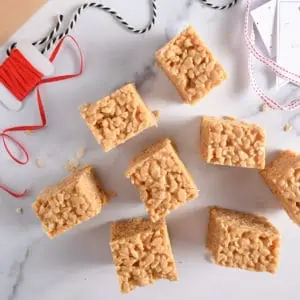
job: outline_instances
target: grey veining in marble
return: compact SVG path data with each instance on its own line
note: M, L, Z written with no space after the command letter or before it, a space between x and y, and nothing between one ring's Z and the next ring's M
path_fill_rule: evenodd
M126 297L130 299L174 299L207 300L298 299L300 262L297 258L300 250L299 229L292 223L264 184L256 170L208 166L199 157L199 128L201 115L232 116L260 124L266 129L268 160L277 150L290 148L300 152L299 134L300 130L299 112L260 111L261 101L250 88L247 71L247 54L243 36L243 0L231 10L222 12L212 10L204 6L197 0L157 0L158 20L152 31L145 35L134 35L127 32L103 12L92 10L83 15L72 33L81 46L85 57L85 69L83 75L75 79L43 86L41 90L48 117L48 127L29 136L21 133L15 135L27 147L32 161L24 167L12 163L0 144L0 182L17 189L30 188L29 196L17 201L0 191L0 300L75 300L122 299L109 248L109 229L111 221L146 214L145 210L135 190L123 175L130 159L141 150L162 136L169 136L176 141L181 156L194 178L200 190L199 198L174 212L167 219L180 280L177 284L159 280L155 285L138 289ZM273 276L217 267L208 260L205 250L208 205L217 205L259 213L268 217L281 231L283 244L279 272ZM86 147L86 154L81 163L92 163L98 171L106 189L117 192L118 196L109 203L100 215L53 240L48 240L30 206L36 196L45 186L53 184L67 175L64 166L80 147ZM230 78L193 108L183 104L175 89L154 63L154 52L190 23L194 26L228 72ZM78 105L100 99L125 83L135 81L141 94L151 109L160 111L159 129L150 129L118 148L108 153L102 151L79 116ZM35 39L46 33L56 14L61 13L69 14L82 0L52 0L11 39ZM16 124L37 124L39 120L34 92L26 101L24 109L17 113L8 112L0 106L0 129ZM109 0L110 5L129 21L138 26L143 26L149 15L149 7L141 0ZM272 95L280 101L286 101L297 95L298 89L288 86L277 93L268 89L274 81L274 76L259 65L254 65L258 82ZM65 46L54 65L58 74L75 71L78 66L71 47ZM42 159L45 164L45 168L37 168L34 162L36 158ZM282 128L289 121L294 127L290 132L284 132ZM18 207L25 209L22 215L15 212ZM4 46L0 51L0 58L4 57ZM253 1L253 7L261 2Z

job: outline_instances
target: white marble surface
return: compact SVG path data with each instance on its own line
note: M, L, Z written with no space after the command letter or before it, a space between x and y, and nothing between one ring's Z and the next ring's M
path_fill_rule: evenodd
M158 22L151 32L142 36L138 36L128 33L103 12L92 10L83 15L73 33L84 51L86 67L83 75L78 78L41 87L49 123L46 129L28 136L22 133L15 135L28 147L32 161L26 166L15 165L0 147L0 182L20 188L30 187L30 195L18 201L0 191L0 300L41 300L122 299L109 248L109 223L120 218L144 215L145 211L135 190L123 175L129 159L135 154L161 136L170 136L177 142L182 158L190 170L201 191L198 199L172 213L167 219L172 240L180 280L176 284L161 280L154 285L139 289L126 296L127 299L191 299L219 300L281 299L299 299L300 246L299 229L289 219L268 190L255 170L217 167L203 164L199 155L199 116L205 114L220 116L229 115L260 124L266 129L267 137L268 160L275 150L290 148L300 151L299 135L300 123L296 112L259 112L261 102L249 87L246 68L246 55L242 33L243 8L241 4L227 12L217 12L204 7L196 0L158 0ZM237 209L261 213L270 218L282 233L282 248L280 269L276 275L262 274L219 267L209 262L204 247L207 222L207 206L215 204ZM88 150L83 162L95 164L107 189L116 191L119 195L94 219L51 241L43 234L39 222L31 210L31 204L40 190L67 175L64 165L82 145ZM175 90L165 77L154 65L154 51L164 44L178 29L188 23L192 23L230 74L230 78L195 107L184 106ZM149 106L161 112L159 129L151 129L110 153L104 154L78 115L78 106L84 102L97 100L128 81L136 81L140 92ZM26 37L31 40L46 32L56 13L68 13L82 0L52 0L14 36L13 41ZM112 6L134 24L142 26L148 18L149 11L147 1L134 0L128 1L112 0L102 2ZM37 123L39 119L34 94L27 99L25 107L21 112L13 113L0 107L0 129L14 124ZM56 61L57 73L75 69L74 58L67 46ZM268 86L273 79L268 72L259 69L260 82ZM294 94L295 88L287 88L276 95L282 100ZM281 129L289 120L295 127L288 134ZM38 169L33 161L39 156L45 163L45 168ZM22 216L16 213L18 206L25 210ZM0 53L4 58L4 47Z

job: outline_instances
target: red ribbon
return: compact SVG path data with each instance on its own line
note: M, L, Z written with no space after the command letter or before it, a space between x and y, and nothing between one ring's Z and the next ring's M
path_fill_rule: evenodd
M41 96L39 88L41 84L50 83L64 80L74 78L82 74L83 70L83 55L79 45L77 41L71 36L65 36L57 45L49 58L50 62L54 62L63 44L64 40L69 38L75 45L79 53L80 57L80 66L79 71L73 74L69 74L61 75L50 78L46 78L40 81L37 85L37 103L40 115L41 120L41 124L37 125L31 125L19 126L11 127L6 129L0 133L0 137L2 138L3 144L9 156L17 163L23 165L27 164L29 161L29 155L25 147L8 133L20 131L27 131L25 130L34 131L39 130L43 128L47 125L47 120L45 110ZM7 139L14 143L20 151L24 154L25 158L24 160L21 160L16 157L9 148L6 139ZM1 185L0 184L0 188L12 196L16 198L22 197L26 194L27 190L22 193L14 193L9 189Z

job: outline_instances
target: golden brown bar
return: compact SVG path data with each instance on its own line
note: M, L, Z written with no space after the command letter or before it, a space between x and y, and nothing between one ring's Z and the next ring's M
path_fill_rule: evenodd
M300 154L290 150L286 150L288 151L283 151L273 160L267 165L265 169L261 171L261 175L272 192L279 201L290 217L296 224L300 225L300 158Z
M52 238L70 229L84 221L88 220L100 213L103 206L107 203L108 199L105 193L101 188L92 166L88 165L83 168L75 172L57 185L48 187L38 195L37 199L32 205L34 212L41 221L44 230L47 235Z
M280 235L278 231L266 218L257 216L253 214L215 207L210 208L210 209L210 215L207 238L207 247L210 252L215 263L223 266L239 268L254 271L275 273L279 263L280 239Z
M191 176L177 154L172 144L171 140L166 138L157 142L133 159L126 173L126 177L130 179L132 184L138 189L141 199L145 204L151 220L154 222L166 216L171 211L177 208L187 202L198 197L198 190Z
M82 105L80 109L81 116L85 121L98 143L101 144L105 152L109 151L119 145L124 143L131 138L137 135L146 129L153 126L157 126L157 121L155 117L145 104L143 100L137 91L134 84L127 84L110 95L94 103Z
M160 279L167 279L171 281L178 281L176 267L173 255L166 225L164 220L154 223L147 219L139 218L133 219L120 221L113 224L111 230L111 240L110 245L122 293L128 293L138 286L143 286L151 284Z
M202 118L201 124L200 151L201 155L205 162L212 164L243 167L250 168L263 169L265 166L265 133L263 129L257 125L235 120L225 120L221 118L211 117L206 116Z
M204 97L209 91L223 82L227 78L227 74L211 52L200 38L193 27L189 26L179 35L172 40L162 48L156 52L156 60L158 65L174 85L185 102L189 104L194 104Z

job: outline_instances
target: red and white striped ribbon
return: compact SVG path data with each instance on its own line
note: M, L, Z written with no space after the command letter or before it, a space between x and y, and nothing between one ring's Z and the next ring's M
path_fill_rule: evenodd
M257 84L254 74L253 69L253 57L271 69L275 74L288 81L300 87L300 75L289 71L284 68L271 59L265 56L256 48L255 43L255 34L253 28L253 21L249 22L250 10L250 4L251 0L247 0L246 5L245 19L244 28L244 33L245 39L249 54L248 59L248 70L250 81L252 87L256 93L267 105L273 109L277 109L286 111L289 110L294 110L300 107L300 99L293 99L289 104L285 105L281 105L271 98L266 95L263 91Z

